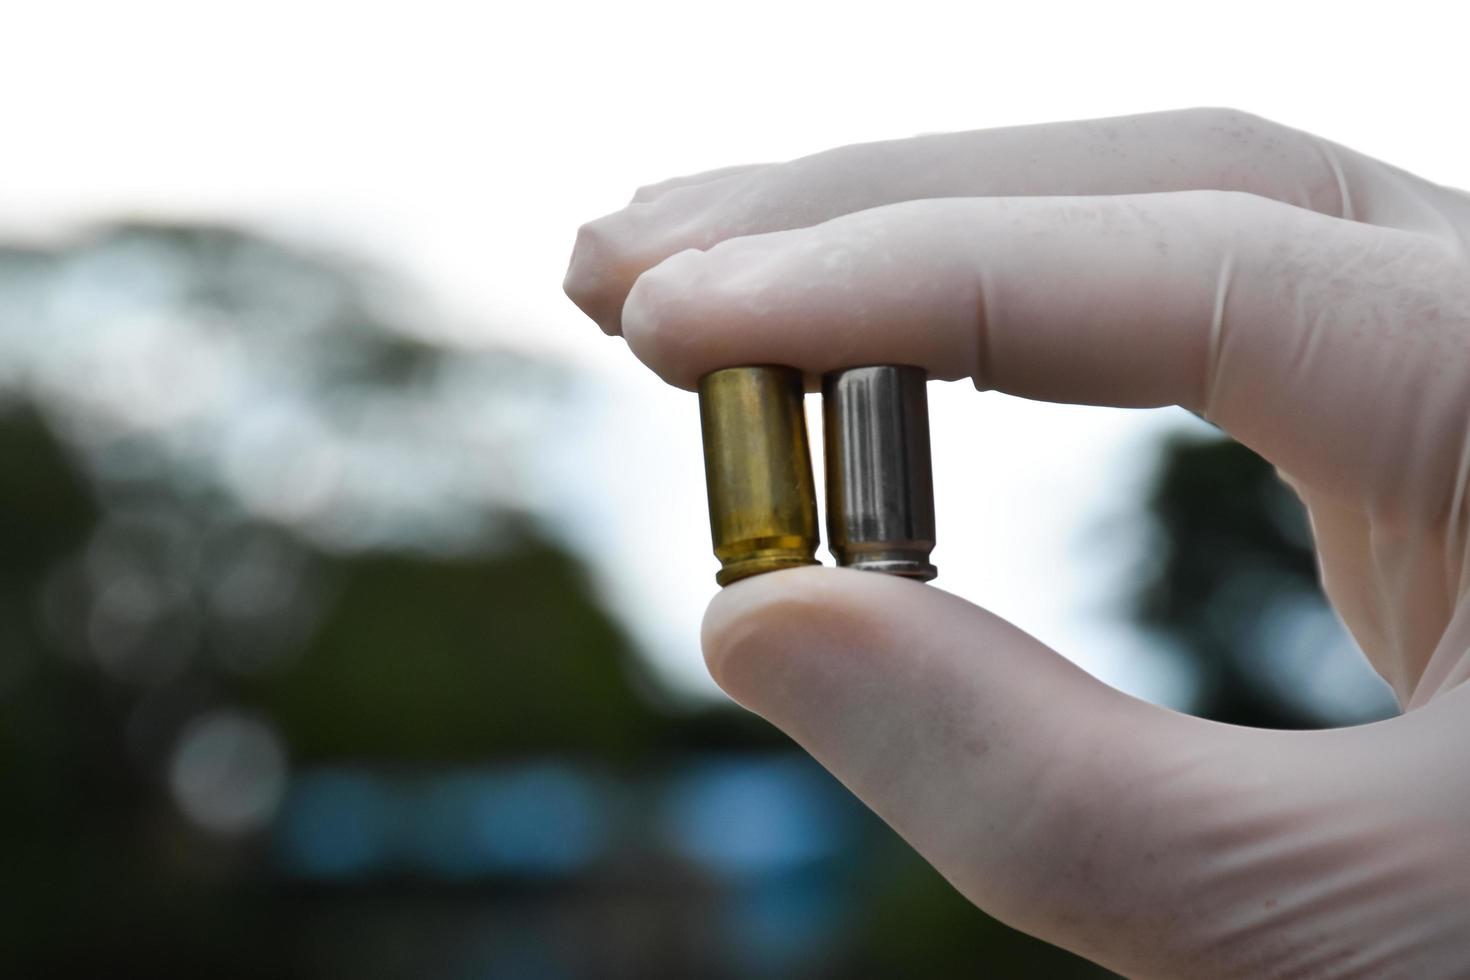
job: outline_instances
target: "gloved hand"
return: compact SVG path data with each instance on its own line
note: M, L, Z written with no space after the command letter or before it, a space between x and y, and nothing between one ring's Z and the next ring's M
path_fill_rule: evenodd
M582 228L565 285L571 298L667 381L689 389L705 371L736 364L783 363L814 372L863 363L919 363L933 375L1036 399L1122 406L1182 405L1203 415L1273 462L1308 505L1328 595L1407 713L1374 725L1313 733L1239 729L1184 716L1117 693L987 611L928 586L845 569L809 568L757 576L722 591L707 610L702 641L711 674L732 697L785 730L872 807L977 905L1006 922L1134 977L1470 976L1470 624L1470 252L1470 198L1313 136L1234 111L1209 109L918 138L839 149L783 164L726 170L643 188L628 207Z

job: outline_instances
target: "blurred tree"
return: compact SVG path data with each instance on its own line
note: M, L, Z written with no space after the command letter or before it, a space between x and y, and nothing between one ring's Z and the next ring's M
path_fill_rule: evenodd
M1164 639L1166 647L1185 660L1196 690L1190 712L1218 721L1269 728L1308 728L1357 723L1387 716L1396 711L1387 688L1371 671L1328 607L1320 589L1306 510L1268 464L1245 446L1224 438L1179 436L1164 443L1148 509L1159 531L1134 602L1138 621Z
M8 907L0 918L0 973L7 975L261 975L317 971L297 963L292 945L311 945L270 897L271 868L260 861L281 761L350 760L427 765L549 754L622 762L635 761L669 719L639 693L638 665L623 633L595 601L577 562L526 514L515 463L535 434L520 431L525 413L557 396L559 374L510 352L452 351L409 332L408 303L373 272L227 229L130 225L111 228L58 250L0 250L0 661L0 756L6 792L0 812Z
M645 757L663 718L630 686L627 641L594 603L575 560L529 533L516 550L477 560L382 555L329 563L335 594L312 639L310 654L253 684L253 700L268 708L282 727L296 759L303 761L367 757L385 761L460 762L557 753L628 764Z

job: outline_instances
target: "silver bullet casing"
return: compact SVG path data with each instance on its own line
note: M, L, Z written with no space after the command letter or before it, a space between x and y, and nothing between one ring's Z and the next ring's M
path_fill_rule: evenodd
M929 581L938 573L928 559L936 541L925 371L913 366L881 365L838 370L823 377L824 448L826 467L828 546L839 565Z

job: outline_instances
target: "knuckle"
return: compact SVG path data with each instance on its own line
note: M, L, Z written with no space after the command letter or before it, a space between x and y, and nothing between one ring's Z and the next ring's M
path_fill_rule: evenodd
M1242 110L1228 107L1201 107L1183 111L1185 116L1202 137L1225 153L1235 148L1255 153L1271 149L1279 144L1293 145L1299 143L1304 134L1262 116Z
M574 267L595 265L612 251L612 238L609 227L613 216L606 216L585 223L578 230L574 246L572 260Z
M579 228L574 249L574 260L581 259L590 266L607 267L623 267L656 246L656 226L651 224L638 208L620 210L589 221Z
M630 201L631 204L641 204L650 202L664 193L669 183L668 181L660 181L639 186L635 191Z

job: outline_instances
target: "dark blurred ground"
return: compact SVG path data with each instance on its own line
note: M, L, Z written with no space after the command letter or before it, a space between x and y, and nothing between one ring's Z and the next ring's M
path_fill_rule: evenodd
M535 447L524 420L578 380L511 352L453 352L422 339L420 311L380 273L225 228L114 226L60 249L0 249L0 868L0 976L584 978L623 977L1105 976L1103 972L981 915L777 732L736 708L684 706L660 694L616 621L598 605L580 564L539 521L514 462ZM1139 621L1189 669L1195 712L1248 725L1308 727L1364 721L1392 707L1320 600L1301 509L1258 458L1226 440L1188 438L1161 447L1148 564L1129 591Z

